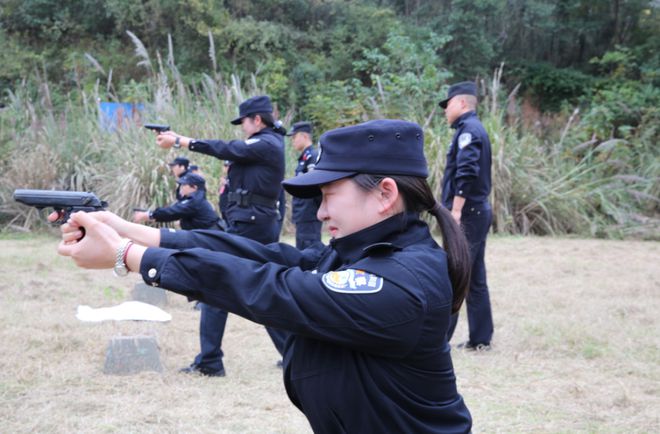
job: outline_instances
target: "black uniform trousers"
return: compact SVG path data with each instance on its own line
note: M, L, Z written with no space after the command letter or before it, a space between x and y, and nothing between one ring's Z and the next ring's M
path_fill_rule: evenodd
M493 333L493 321L486 275L485 254L486 240L492 220L492 210L488 202L480 204L466 204L463 209L461 220L461 225L468 241L471 259L471 277L469 290L466 300L469 330L469 342L474 345L483 344L490 344ZM457 323L459 314L457 313L452 316L448 332L448 341L452 336Z
M228 314L225 310L203 303L199 303L201 308L200 329L200 346L201 350L194 360L194 364L206 370L214 372L224 369L222 360L223 354L221 346ZM279 222L274 217L271 222L257 224L238 222L229 225L227 232L236 234L267 244L279 241ZM278 352L282 356L287 333L278 329L265 327Z

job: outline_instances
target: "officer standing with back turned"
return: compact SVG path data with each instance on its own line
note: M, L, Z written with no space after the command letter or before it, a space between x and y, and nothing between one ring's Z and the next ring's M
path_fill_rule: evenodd
M277 242L279 238L279 231L277 203L281 193L285 168L284 147L284 133L275 123L272 104L267 95L251 97L240 104L238 117L230 122L234 125L240 125L245 135L245 140L231 140L195 139L169 131L158 134L157 141L162 148L181 147L231 162L227 175L227 207L223 212L228 224L227 232L240 235L265 244ZM190 366L182 372L195 372L209 376L224 376L225 372L222 357L221 343L227 318L227 311L201 302L200 337L201 351ZM267 327L268 332L278 352L282 354L286 333L279 330Z
M296 228L296 247L301 250L321 242L321 234L322 222L318 220L317 214L322 198L320 195L309 199L293 197L292 204L292 220L295 224ZM314 169L318 155L312 144L312 123L303 121L295 123L287 136L291 136L292 147L298 152L301 152L298 158L298 163L295 170L295 175L298 176L309 172Z
M451 210L453 217L461 226L469 243L472 264L470 286L466 300L469 330L469 340L456 346L471 351L480 351L489 350L493 333L493 323L484 256L487 236L492 219L492 212L488 199L491 189L491 144L488 135L476 113L477 101L477 88L474 82L467 81L454 84L449 88L447 97L438 104L444 109L447 121L455 131L447 155L447 159L442 186L442 205ZM453 315L448 334L448 341L452 337L458 318L458 312Z

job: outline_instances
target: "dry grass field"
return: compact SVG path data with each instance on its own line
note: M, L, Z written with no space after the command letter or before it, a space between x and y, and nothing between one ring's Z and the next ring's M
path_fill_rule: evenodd
M55 255L56 238L45 236L0 240L0 431L6 433L156 433L310 433L306 419L288 401L281 380L281 371L274 365L279 358L263 327L230 315L224 345L227 377L212 379L176 373L179 368L189 363L198 350L198 312L182 297L171 294L166 309L174 318L165 324L130 322L82 323L75 318L76 307L81 303L94 307L111 306L127 299L138 277L115 278L110 271L89 271L77 269L70 260ZM482 354L453 351L459 387L474 417L474 432L660 432L660 242L494 237L488 242L487 259L496 331L493 350ZM102 373L106 347L112 336L150 334L157 338L165 373L143 373L131 376L109 376ZM463 313L455 342L466 337L465 317Z

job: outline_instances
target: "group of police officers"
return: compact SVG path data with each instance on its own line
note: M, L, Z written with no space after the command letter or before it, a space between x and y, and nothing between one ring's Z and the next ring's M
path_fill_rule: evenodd
M165 222L180 220L181 229L219 229L267 244L278 241L284 215L284 191L281 186L285 170L284 135L290 136L293 147L300 153L295 171L297 175L313 170L317 155L312 143L312 126L310 122L297 122L289 134L275 122L271 100L266 96L257 96L240 103L238 117L230 122L235 125L240 125L246 135L246 140L201 140L183 136L173 132L159 134L157 140L162 148L187 148L191 151L213 156L223 160L226 174L221 183L219 202L222 217L218 216L206 198L204 177L190 172L188 158L178 157L169 163L172 172L177 179L176 203L168 207L159 207L152 211L135 211L134 222L148 221ZM199 373L206 376L216 377L225 375L221 345L228 314L225 310L200 302L200 352L191 364L180 371L187 373ZM319 196L308 199L294 198L292 206L292 219L296 226L296 248L303 249L321 242L321 222L315 217L321 200ZM286 336L282 331L267 327L268 333L281 356Z
M269 96L254 96L239 105L239 116L230 123L240 125L246 138L234 140L195 139L170 131L158 134L157 142L162 148L187 149L224 160L225 175L221 181L219 199L220 217L206 198L206 183L197 166L191 165L189 159L181 156L174 159L169 165L177 183L176 201L173 205L152 210L135 210L134 221L170 222L178 220L182 229L219 229L267 244L278 241L284 215L284 191L281 186L285 170L284 135L289 136L292 146L299 154L295 171L296 176L313 171L319 153L313 145L312 123L305 121L294 123L288 134L273 116L273 109ZM492 214L488 198L491 188L491 147L488 135L476 114L477 90L475 82L460 82L449 87L447 97L440 102L449 124L455 131L447 151L446 167L442 183L442 203L461 226L469 244L472 264L470 289L466 300L470 338L456 346L465 350L490 351L493 325L484 258L486 239L492 219ZM191 364L180 371L215 377L225 375L221 346L228 312L201 302L200 351ZM301 250L321 243L321 221L316 217L322 196L309 198L292 197L292 217L296 231L296 247ZM266 328L278 352L282 355L286 334L281 330ZM447 339L452 337L458 318L457 312L452 316Z
M85 268L111 268L140 272L145 282L203 301L200 328L201 352L183 372L224 377L221 343L228 312L224 308L264 325L283 359L285 385L291 401L303 411L315 432L471 432L472 418L456 386L449 345L464 297L467 304L469 339L457 346L467 351L490 351L493 328L484 256L492 214L488 199L491 188L491 145L487 134L476 113L478 88L472 81L452 84L440 104L449 124L455 131L448 149L440 203L436 200L427 181L428 173L422 128L415 123L398 120L380 120L332 130L322 135L317 155L312 145L312 128L309 122L297 122L291 130L292 144L300 154L295 177L284 182L284 130L274 118L270 98L258 95L239 104L239 116L230 122L242 128L245 140L196 139L168 131L159 133L156 140L161 148L183 148L225 160L227 171L221 199L222 220L207 201L204 177L191 171L188 160L180 156L170 164L177 179L177 201L173 206L135 212L135 222L180 220L182 229L207 229L202 231L158 230L126 222L108 212L104 217L77 212L62 228L63 240L57 250ZM295 198L293 204L297 248L275 243L279 238L284 187ZM442 249L433 239L421 211L435 216L443 236ZM326 247L320 242L320 220L327 222L332 239Z

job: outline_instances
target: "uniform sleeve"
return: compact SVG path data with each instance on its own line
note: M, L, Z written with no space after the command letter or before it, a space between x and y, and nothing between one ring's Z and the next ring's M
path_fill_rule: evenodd
M188 216L194 215L196 211L195 202L191 199L184 199L168 207L161 207L157 208L152 212L151 217L158 222L169 222L179 220Z
M364 277L372 284L363 291L349 291L341 287L341 280L327 274L319 274L281 265L237 257L226 253L197 249L178 251L150 248L142 258L141 272L146 282L227 310L256 322L294 333L380 355L406 355L416 345L424 319L425 303L392 281L373 275ZM393 273L409 273L404 267L393 260L384 265Z
M295 266L305 269L311 269L317 264L324 253L324 247L319 247L315 249L306 249L304 253L292 246L284 243L273 243L265 245L245 237L215 230L178 230L162 228L160 246L162 248L180 250L198 248L225 253L249 259L259 263L273 262L291 267Z
M456 190L456 195L464 197L470 190L472 182L478 178L480 170L479 162L481 154L481 150L483 145L479 135L466 129L459 134L456 140L456 145L458 146L457 155L457 166L455 178Z
M220 159L245 163L261 161L276 157L276 146L261 138L253 138L245 141L239 140L226 141L218 140L197 140L189 146L189 150L216 157Z

